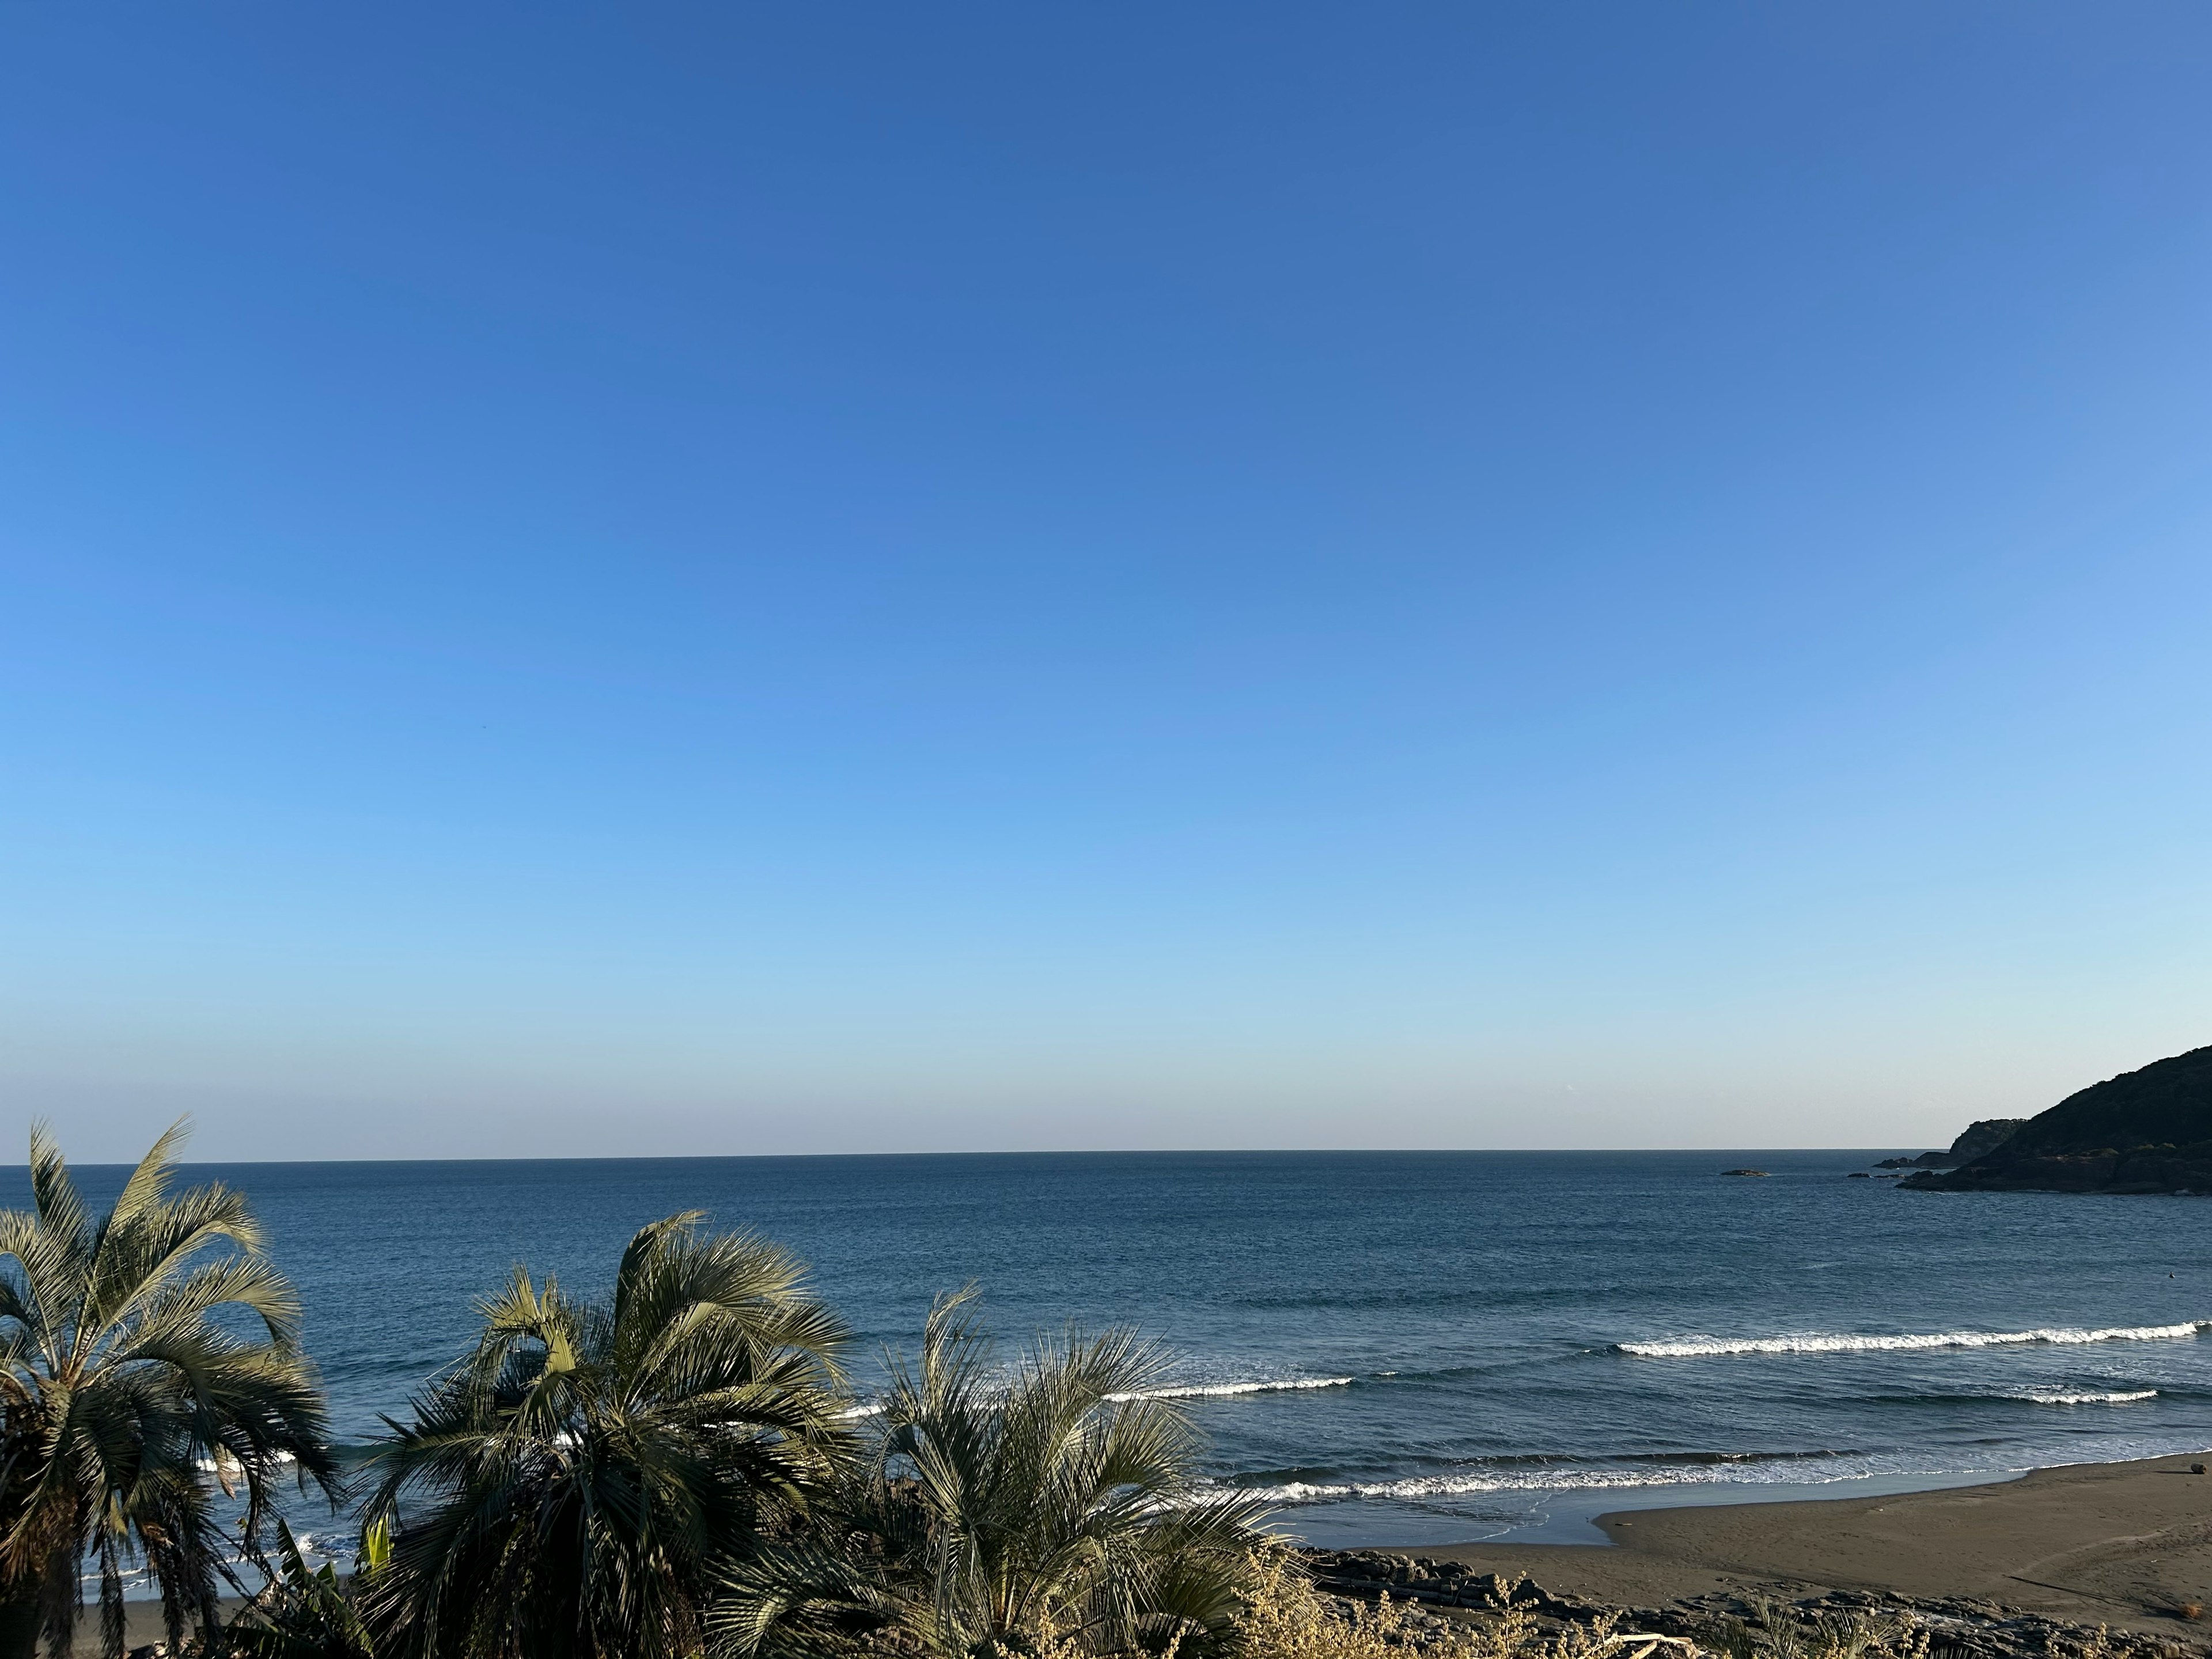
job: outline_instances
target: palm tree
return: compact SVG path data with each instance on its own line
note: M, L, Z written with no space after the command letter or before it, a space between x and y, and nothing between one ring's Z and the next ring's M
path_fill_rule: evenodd
M973 1286L933 1307L916 1370L895 1359L877 1453L799 1540L769 1543L730 1571L712 1631L724 1659L807 1659L848 1650L857 1638L959 1659L1048 1650L1101 1655L1218 1646L1229 1638L1267 1539L1256 1529L1260 1504L1200 1486L1194 1472L1200 1437L1176 1401L1158 1397L1170 1357L1127 1330L1035 1344L1003 1378L969 1312Z
M42 1635L52 1655L67 1654L82 1603L81 1573L88 1560L97 1569L106 1651L121 1653L125 1569L142 1562L159 1588L173 1646L191 1619L213 1633L218 1581L229 1573L215 1489L245 1500L238 1546L254 1554L283 1470L337 1496L317 1375L298 1347L299 1303L270 1262L241 1195L215 1184L171 1195L172 1158L187 1131L181 1122L156 1140L104 1218L91 1219L45 1126L33 1128L30 1148L33 1209L0 1213L0 1659L28 1659ZM259 1328L252 1336L224 1328L239 1309Z
M644 1227L626 1249L609 1304L579 1302L519 1267L506 1291L480 1304L484 1326L473 1353L426 1388L370 1457L380 1480L362 1512L394 1522L391 1553L362 1595L364 1612L383 1659L669 1659L696 1651L704 1601L719 1565L746 1547L762 1526L788 1525L847 1453L837 1358L848 1335L838 1318L804 1290L801 1266L787 1253L750 1235L702 1236L697 1213L684 1213Z

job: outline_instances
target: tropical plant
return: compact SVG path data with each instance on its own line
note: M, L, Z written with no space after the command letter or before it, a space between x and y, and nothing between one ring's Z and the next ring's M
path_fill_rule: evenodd
M702 1235L697 1213L683 1213L642 1228L627 1247L608 1304L583 1302L518 1268L507 1290L479 1304L484 1327L472 1353L425 1389L371 1453L366 1518L392 1522L391 1556L362 1591L361 1603L382 1659L666 1659L696 1651L705 1600L718 1568L750 1545L761 1527L789 1526L848 1452L837 1357L848 1337L842 1322L803 1288L803 1268L786 1252L751 1235Z
M389 1529L378 1524L368 1528L351 1580L342 1579L330 1559L312 1571L289 1524L280 1517L276 1522L278 1559L267 1584L228 1625L223 1633L223 1651L233 1659L372 1659L373 1646L355 1598L389 1554Z
M964 1659L1017 1653L1108 1654L1203 1650L1228 1639L1254 1581L1261 1504L1240 1494L1203 1487L1194 1473L1200 1438L1177 1401L1159 1397L1170 1356L1127 1330L1036 1342L1002 1373L969 1310L972 1286L932 1308L917 1367L894 1358L875 1455L850 1474L804 1537L769 1542L732 1570L711 1632L724 1659L810 1659L867 1644Z
M0 1659L27 1659L43 1636L52 1654L68 1654L82 1600L81 1573L88 1563L98 1572L104 1649L121 1652L125 1571L142 1563L158 1588L173 1646L191 1620L210 1634L230 1553L258 1553L275 1488L286 1473L337 1497L317 1375L298 1348L299 1303L264 1253L262 1237L240 1194L212 1183L172 1195L173 1157L187 1131L181 1122L161 1137L135 1170L105 1218L91 1218L45 1126L33 1128L30 1150L33 1209L0 1214ZM216 1489L244 1502L236 1538L224 1538Z

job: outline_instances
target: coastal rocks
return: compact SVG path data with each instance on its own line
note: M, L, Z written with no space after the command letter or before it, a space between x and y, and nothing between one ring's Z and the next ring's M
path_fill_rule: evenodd
M1969 1162L1993 1151L2030 1120L2021 1118L1996 1118L1975 1121L1955 1139L1948 1151L1924 1152L1914 1158L1894 1158L1879 1161L1873 1167L1879 1170L1906 1170L1923 1168L1947 1168Z
M1491 1613L1517 1607L1549 1620L1565 1621L1595 1616L1603 1610L1592 1605L1549 1595L1532 1581L1474 1571L1460 1562L1404 1557L1369 1551L1309 1551L1301 1553L1318 1589L1340 1596L1369 1601L1386 1594L1397 1601Z
M1920 1190L2039 1190L2115 1194L2212 1193L2212 1046L2166 1059L2084 1089L2025 1123L1996 1146L1948 1172L1925 1171L1905 1178L1899 1187Z
M1372 1602L1385 1595L1407 1610L1408 1627L1419 1639L1441 1636L1469 1617L1513 1610L1528 1614L1547 1628L1587 1626L1610 1617L1620 1630L1686 1638L1710 1653L1742 1652L1746 1625L1771 1632L1779 1625L1814 1635L1828 1629L1899 1627L1926 1637L1930 1659L2057 1659L2099 1651L2115 1659L2182 1659L2207 1652L2199 1643L2129 1632L2106 1632L1975 1598L1917 1599L1885 1592L1831 1590L1792 1597L1779 1585L1773 1597L1703 1594L1656 1607L1619 1607L1548 1591L1531 1580L1477 1571L1462 1563L1364 1550L1306 1550L1299 1553L1319 1591L1342 1600ZM1779 1653L1786 1643L1762 1641L1752 1645Z
M1700 1597L1677 1608L1686 1624L1694 1625L1701 1613L1706 1621L1692 1638L1725 1650L1724 1632L1741 1620L1788 1623L1810 1632L1841 1626L1901 1626L1926 1638L1929 1654L1946 1659L2038 1659L2101 1652L2130 1659L2177 1659L2204 1651L2191 1641L2069 1622L1985 1601L1966 1598L1916 1599L1889 1593L1841 1590L1754 1607L1727 1597Z
M1759 1169L1746 1167L1724 1170L1721 1173L1725 1176L1755 1177L1764 1178L1770 1176L1770 1172Z
M2212 1192L2212 1149L2163 1146L2119 1151L2112 1148L2014 1158L1997 1168L1960 1171L1944 1177L1915 1176L1900 1184L1919 1190L2033 1190L2140 1194Z

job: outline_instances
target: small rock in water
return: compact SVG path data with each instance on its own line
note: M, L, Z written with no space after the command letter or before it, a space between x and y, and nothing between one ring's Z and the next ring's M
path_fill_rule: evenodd
M1770 1172L1757 1168L1737 1168L1723 1170L1722 1175L1728 1176L1742 1176L1762 1177L1768 1176Z

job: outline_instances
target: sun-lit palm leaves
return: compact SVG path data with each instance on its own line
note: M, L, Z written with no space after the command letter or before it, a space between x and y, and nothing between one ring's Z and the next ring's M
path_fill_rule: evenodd
M704 1599L719 1565L748 1549L760 1527L787 1524L834 1470L848 1438L839 1421L837 1355L847 1336L836 1316L802 1289L800 1266L783 1251L751 1236L702 1236L694 1213L643 1228L627 1249L608 1304L585 1304L520 1270L504 1291L480 1305L485 1325L473 1354L426 1389L372 1455L380 1480L365 1513L397 1518L391 1559L364 1591L363 1603L385 1659L583 1659L684 1655L696 1650Z
M295 1293L262 1254L262 1238L240 1195L214 1184L173 1194L168 1190L181 1125L150 1149L104 1218L89 1217L58 1150L41 1126L31 1135L32 1211L0 1213L0 1656L27 1655L41 1633L53 1652L66 1653L81 1601L80 1568L88 1557L98 1572L106 1649L121 1650L124 1571L143 1562L160 1586L173 1641L190 1620L210 1627L227 1547L216 1513L214 1485L244 1498L242 1544L256 1549L280 1474L313 1478L335 1492L317 1376L297 1347L299 1310ZM252 1334L226 1328L226 1308L243 1313Z
M1127 1331L1037 1344L1004 1376L994 1366L961 1296L941 1299L930 1315L918 1366L896 1365L877 1459L844 1484L805 1539L769 1547L734 1568L714 1625L718 1644L732 1656L826 1655L869 1632L904 1639L944 1656L991 1656L1055 1643L1100 1654L1201 1645L1228 1634L1250 1573L1259 1506L1234 1495L1204 1492L1194 1479L1199 1436L1176 1402L1152 1396L1164 1380L1167 1356Z

